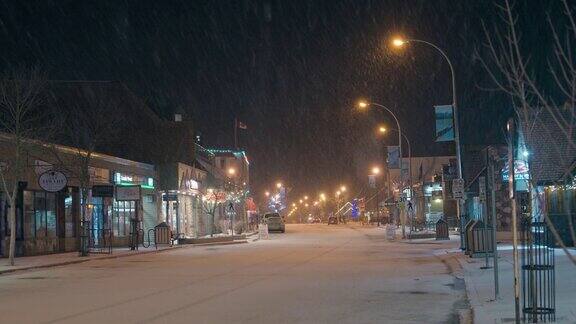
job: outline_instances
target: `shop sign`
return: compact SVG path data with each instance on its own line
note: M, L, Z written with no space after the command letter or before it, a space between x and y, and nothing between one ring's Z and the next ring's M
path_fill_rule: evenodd
M66 187L67 183L67 179L65 175L61 172L57 171L48 171L41 174L38 179L38 183L41 188L48 192L57 192L61 190Z
M524 161L520 160L515 160L514 163L514 180L528 180L530 179L529 170L528 164ZM502 180L506 183L509 179L509 167L507 163L506 165L502 170Z
M141 194L141 189L139 185L132 185L130 186L116 186L116 200L119 201L133 201L140 200Z
M166 194L163 194L162 200L165 201L177 201L178 199L178 195L175 193L170 193Z
M93 186L92 187L92 196L95 197L114 197L114 186L110 185L95 185Z

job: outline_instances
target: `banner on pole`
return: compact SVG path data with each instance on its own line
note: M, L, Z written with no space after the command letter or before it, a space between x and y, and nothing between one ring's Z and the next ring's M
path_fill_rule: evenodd
M435 110L436 136L436 141L439 142L449 141L453 141L455 137L454 136L453 109L452 105L441 105L437 106L434 106Z
M400 153L399 146L388 146L387 149L388 156L387 160L389 169L399 169L400 167Z

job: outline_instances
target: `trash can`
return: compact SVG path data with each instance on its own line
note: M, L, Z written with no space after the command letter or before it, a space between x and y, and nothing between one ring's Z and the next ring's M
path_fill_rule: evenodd
M482 257L487 253L490 255L494 252L493 231L492 227L486 226L482 220L477 221L469 228L470 238L469 242L470 246L468 255L473 258Z
M470 219L467 223L464 228L463 236L464 240L463 239L464 245L464 250L466 255L470 255L471 254L472 240L472 236L471 229L473 228L474 224L478 222L478 221L474 219Z
M436 240L449 240L449 235L448 224L444 219L440 218L436 223L435 227L436 231Z

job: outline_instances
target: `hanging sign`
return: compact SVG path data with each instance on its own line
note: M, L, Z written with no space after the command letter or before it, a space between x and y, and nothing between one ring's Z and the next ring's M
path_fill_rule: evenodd
M376 188L376 176L374 175L369 175L368 178L369 187L372 188Z
M48 171L41 174L38 179L38 183L41 188L48 192L57 192L61 190L66 187L67 183L67 179L65 175L61 172L57 171Z
M140 186L138 185L132 185L130 186L116 186L116 200L119 201L135 201L140 200L141 194L140 190L141 190Z
M399 169L400 167L400 153L399 146L388 146L387 149L387 158L388 168L391 169Z
M110 198L114 197L114 186L110 185L93 185L91 191L92 189L92 197L110 197Z

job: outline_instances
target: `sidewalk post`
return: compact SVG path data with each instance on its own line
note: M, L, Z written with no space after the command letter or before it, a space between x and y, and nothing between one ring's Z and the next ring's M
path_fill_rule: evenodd
M496 216L497 218L495 201L496 197L495 192L494 167L493 161L489 156L489 177L491 196L491 225L493 229L492 236L492 240L494 249L493 253L494 283L495 295L495 299L498 300L499 298L499 289L498 266L498 254L496 236Z
M519 300L520 296L519 279L518 235L517 220L517 210L515 193L514 150L515 145L514 141L515 137L515 129L514 120L510 118L507 125L509 137L508 154L508 161L509 177L508 181L509 191L509 197L511 201L512 213L513 248L513 261L514 289L515 311L515 323L520 324L520 304Z

